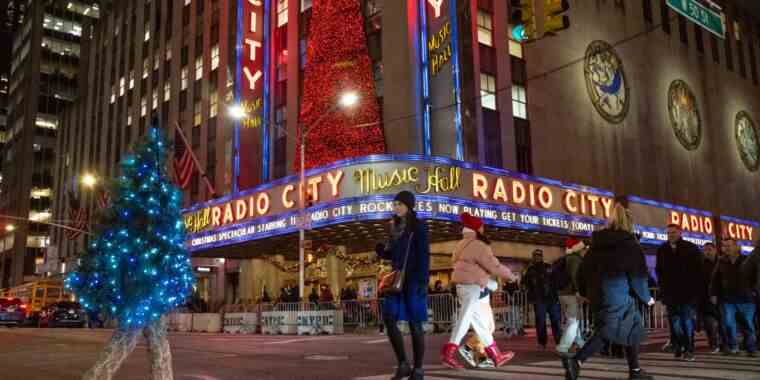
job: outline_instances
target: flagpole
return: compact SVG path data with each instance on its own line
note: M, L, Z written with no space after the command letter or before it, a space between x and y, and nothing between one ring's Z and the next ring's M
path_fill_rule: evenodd
M214 188L208 179L207 175L205 171L202 167L193 150L189 144L183 131L179 123L176 121L174 122L175 128L179 133L181 139L185 146L185 148L189 151L192 158L196 167L201 175L201 177L206 185L212 197L216 197L216 192Z
M7 215L0 215L0 218L8 219L18 221L22 221L31 223L35 223L48 225L82 233L89 235L94 236L94 234L88 231L75 228L66 225L50 222L34 221L27 218L24 218Z

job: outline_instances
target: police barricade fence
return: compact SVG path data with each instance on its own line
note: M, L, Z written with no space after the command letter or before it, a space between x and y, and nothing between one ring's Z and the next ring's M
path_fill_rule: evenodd
M289 335L293 335L297 334L297 319L298 313L301 309L302 303L279 303L274 305L262 304L262 310L268 310L260 313L261 329L263 334L280 335L278 334Z
M222 331L222 314L218 313L193 313L192 316L192 332L200 332L217 333Z

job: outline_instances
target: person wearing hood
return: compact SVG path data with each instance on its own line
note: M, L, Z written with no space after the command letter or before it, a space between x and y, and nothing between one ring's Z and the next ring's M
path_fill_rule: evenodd
M393 380L409 379L420 380L424 378L423 366L425 347L425 338L422 324L428 320L427 295L430 273L430 250L427 227L424 222L418 219L414 209L416 204L415 195L408 191L402 191L396 195L393 203L394 215L391 221L390 240L387 244L379 243L375 246L378 257L391 261L393 270L406 270L400 294L383 294L382 312L387 334L397 360L398 364ZM414 355L414 369L407 360L402 336L397 321L408 321Z
M633 232L633 222L630 215L627 198L617 196L606 227L592 234L591 249L581 264L579 291L589 300L594 318L595 333L576 354L561 354L562 362L566 372L566 379L578 380L583 364L595 354L601 351L606 341L625 346L629 370L629 380L654 379L639 367L639 346L645 338L645 330L641 315L638 309L636 300L652 306L654 301L647 286L648 272L643 252Z
M441 354L441 360L443 364L451 368L460 369L464 367L455 357L461 342L471 325L485 348L486 355L493 361L495 368L503 365L514 357L514 352L509 351L502 353L494 341L489 322L493 315L484 315L484 310L490 312L490 308L481 308L480 303L491 276L507 279L516 280L516 277L509 268L501 264L494 255L490 247L490 242L484 235L484 226L482 220L464 212L461 216L463 227L463 238L457 246L453 254L454 269L451 281L457 284L457 295L461 309L449 341L443 348ZM485 292L485 298L490 293Z

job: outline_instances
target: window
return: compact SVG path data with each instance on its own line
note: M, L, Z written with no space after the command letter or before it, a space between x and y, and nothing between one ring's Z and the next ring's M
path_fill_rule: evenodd
M159 69L160 63L160 55L159 57L157 54L156 59L153 60L153 70L156 71Z
M686 19L683 15L678 15L678 19L679 35L680 40L683 44L688 46L688 39L687 26Z
M203 58L204 57L200 56L196 58L195 65L195 80L199 80L202 79L203 75Z
M131 111L127 116L127 126L131 126L132 124L132 118Z
M147 78L151 69L150 57L147 57L144 59L142 77L143 79Z
M147 114L147 100L144 96L142 99L141 97L141 117L145 117Z
M119 96L123 96L125 92L126 82L126 81L125 77L122 76L119 81Z
M202 122L201 106L201 102L200 101L196 101L194 105L194 110L193 125L196 127L200 126Z
M651 0L643 0L643 14L645 21L650 25L653 21L653 17Z
M219 53L220 55L219 48L219 44L215 45L211 48L211 71L213 71L217 69L219 65Z
M130 90L134 88L135 80L135 74L134 70L130 70L129 77L129 88Z
M283 25L287 24L288 20L288 0L277 0L277 27L283 26Z
M511 56L523 59L523 47L521 43L511 39L509 39L508 42L509 52Z
M717 37L713 35L711 35L711 46L713 61L716 63L720 63L720 54L719 50Z
M697 50L700 54L704 54L704 43L703 39L702 28L698 25L694 25L695 34L695 38Z
M482 44L488 46L493 46L493 34L492 15L485 11L479 9L477 17L478 29L478 41Z
M666 2L667 1L661 1L661 20L662 28L663 32L669 35L671 33L669 8Z
M210 102L209 117L212 118L216 117L218 113L218 93L215 91L211 93L210 98Z
M159 94L157 89L154 89L152 93L152 110L158 109L157 108L158 106Z
M495 77L489 74L481 73L480 76L480 85L481 101L482 107L493 110L497 110L496 103L496 84Z
M116 87L117 86L113 85L111 91L110 103L112 104L115 103L116 97Z
M184 5L186 6L191 4L192 0L184 0Z
M517 118L527 119L527 107L526 92L525 87L518 85L513 84L512 89L512 96L513 116Z
M188 68L184 66L181 70L181 90L186 90L188 86L189 78Z
M301 12L303 12L312 7L312 0L301 0Z
M164 101L166 102L170 100L171 94L171 83L168 81L164 83Z
M734 29L734 36L737 42L741 41L741 27L738 21L734 21L733 25Z
M144 41L146 42L150 40L150 23L146 23L144 27Z
M170 61L172 58L172 51L171 46L169 43L166 47L165 52L165 59L166 61Z

